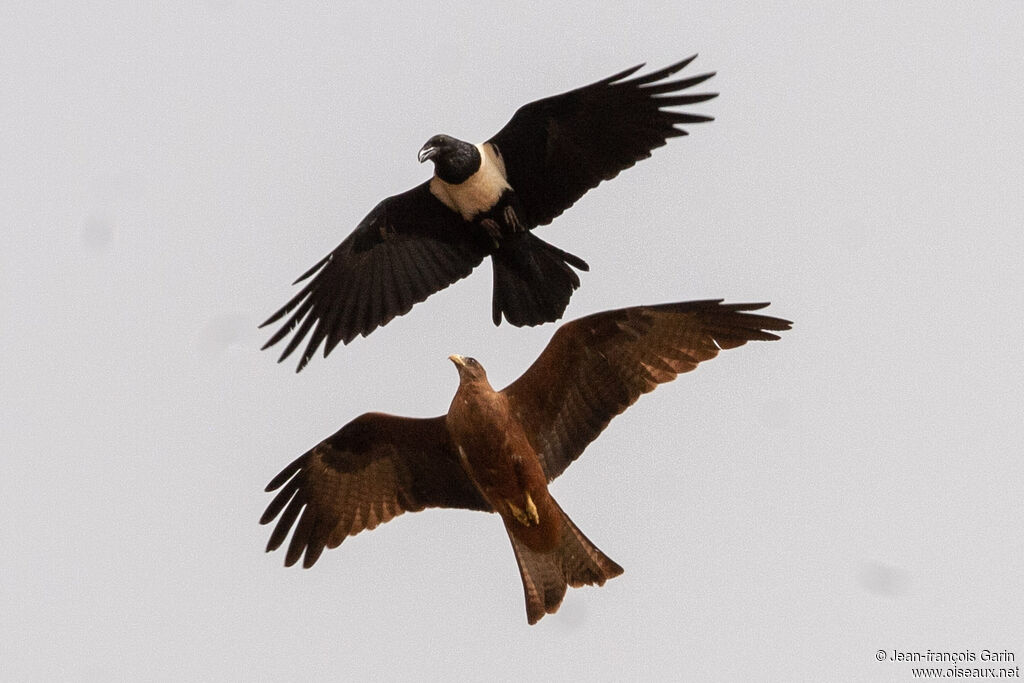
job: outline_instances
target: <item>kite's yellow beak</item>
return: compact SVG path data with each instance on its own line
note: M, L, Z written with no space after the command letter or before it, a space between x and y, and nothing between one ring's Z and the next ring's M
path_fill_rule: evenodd
M448 357L457 367L465 367L466 363L465 362L465 357L457 354L453 354Z

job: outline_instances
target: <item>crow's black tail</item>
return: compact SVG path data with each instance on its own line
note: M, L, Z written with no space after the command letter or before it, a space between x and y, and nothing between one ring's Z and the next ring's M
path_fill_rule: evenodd
M522 232L506 238L492 256L493 280L492 316L495 325L499 325L503 316L511 324L517 326L531 326L557 320L562 316L573 292L581 283L573 268L586 272L590 268L585 261L538 238L530 232Z

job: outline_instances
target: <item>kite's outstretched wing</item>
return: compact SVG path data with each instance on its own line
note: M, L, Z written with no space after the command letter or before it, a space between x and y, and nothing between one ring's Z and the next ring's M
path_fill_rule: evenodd
M679 374L693 370L701 362L714 358L721 349L735 348L753 340L776 340L780 338L767 330L789 330L791 322L768 316L746 312L763 308L769 304L723 304L719 299L617 309L584 317L562 325L538 358L523 375L503 390L508 397L512 413L519 415L533 446L538 453L549 482L563 472L603 430L611 419L659 384L673 380Z
M487 511L491 510L466 475L452 449L443 416L430 419L407 418L377 413L367 413L357 418L287 466L266 486L268 492L280 489L259 520L264 525L280 516L267 545L268 552L279 548L294 525L284 563L291 567L304 553L303 566L308 568L314 564L324 549L337 547L345 538L388 521L406 511L418 511L428 507L462 508Z

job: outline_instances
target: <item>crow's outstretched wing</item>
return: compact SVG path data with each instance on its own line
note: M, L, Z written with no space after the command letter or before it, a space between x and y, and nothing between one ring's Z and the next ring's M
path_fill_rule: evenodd
M445 206L430 193L427 182L380 202L339 246L298 279L295 284L309 280L290 301L260 326L286 320L262 348L273 346L294 331L279 360L284 360L308 337L296 371L301 370L324 342L324 356L340 343L348 343L359 334L366 336L376 328L409 311L412 306L469 274L483 259L487 249L460 216Z
M578 200L585 192L649 156L652 150L665 144L668 138L688 134L680 125L711 121L712 117L676 111L669 108L703 102L718 96L712 93L680 94L715 75L707 73L681 80L665 80L688 65L695 56L649 74L626 80L644 65L636 66L586 86L524 105L489 142L496 146L503 159L509 181L523 205L526 215L520 218L531 227L547 224Z

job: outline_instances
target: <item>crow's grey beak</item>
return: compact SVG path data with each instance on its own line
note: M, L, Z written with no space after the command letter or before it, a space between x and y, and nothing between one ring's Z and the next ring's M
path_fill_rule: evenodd
M438 148L433 146L427 146L422 147L418 154L418 161L421 163L433 158L438 153Z

